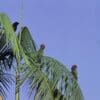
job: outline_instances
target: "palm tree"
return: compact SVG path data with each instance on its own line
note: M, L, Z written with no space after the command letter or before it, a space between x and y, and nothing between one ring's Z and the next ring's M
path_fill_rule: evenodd
M30 34L30 33L27 27L22 27L17 37L12 28L11 22L10 21L8 17L4 14L0 14L0 23L3 27L2 32L6 37L6 44L10 44L10 46L8 45L6 46L10 47L13 54L13 56L16 60L17 67L16 68L16 95L16 100L20 100L20 86L27 80L28 83L30 87L29 93L30 95L34 92L35 93L34 100L84 100L82 93L77 81L73 76L69 70L61 63L55 59L50 57L46 56L43 54L44 47L42 46L43 48L37 49L36 45ZM12 60L9 56L8 58L8 60ZM8 63L6 63L6 66L8 66ZM1 44L4 46L4 45L2 42ZM3 88L2 85L0 88ZM10 68L12 64L13 63L11 63ZM6 59L5 57L4 61ZM3 70L2 68L1 70ZM8 86L7 84L6 86ZM10 54L11 56L11 53Z

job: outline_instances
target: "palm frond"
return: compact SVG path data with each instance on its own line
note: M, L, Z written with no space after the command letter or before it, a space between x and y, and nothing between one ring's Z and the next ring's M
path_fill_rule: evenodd
M13 82L13 78L11 74L7 73L6 73L0 69L0 94L4 99L5 100L6 100L7 95L6 94L5 90L9 91L9 88L11 87L9 87L12 83Z
M26 75L28 75L27 78L28 76L28 81L30 88L30 92L31 94L34 89L36 90L35 98L34 96L35 100L40 100L41 97L43 100L47 100L48 97L48 100L53 100L52 91L51 90L49 81L47 76L44 76L46 75L42 72L41 72L40 68L36 65L33 65L33 67L30 67L29 70L29 74Z
M18 43L19 45L16 35L13 30L12 25L7 15L3 13L0 13L0 22L3 28L3 34L5 34L6 38L6 42L8 46L9 42L11 43L12 49L15 56L17 60L17 62L20 62L20 51L19 47Z
M63 98L62 100L65 98L67 100L84 100L84 98L81 91L79 86L77 82L71 73L65 66L55 59L50 57L45 56L44 59L44 66L41 68L44 72L49 78L49 80L52 86L49 87L52 87L52 91L53 90L57 89L59 92L59 94L58 97L57 97L54 99L59 98L60 100L60 98L63 94ZM60 95L61 93L61 96L59 96Z
M21 33L18 34L18 39L20 39L20 43L23 48L23 49L25 52L25 53L29 54L31 52L32 53L36 52L36 44L34 40L33 40L31 35L27 27L23 27ZM21 35L21 40L20 38Z
M0 68L7 68L5 69L10 68L11 68L13 60L13 56L11 43L9 42L8 44L6 41L6 34L4 34L4 29L3 24L0 24L0 28L1 26L0 31L1 29L0 34ZM1 23L1 22L0 21L0 23Z
M48 97L48 100L59 100L57 99L64 100L84 100L82 93L79 87L77 82L74 78L73 76L67 68L62 64L56 60L52 58L44 56L42 60L42 64L40 64L36 63L36 54L37 53L33 52L37 50L32 48L34 48L34 44L29 37L29 41L26 37L26 39L24 39L24 35L22 35L21 44L22 47L25 52L28 53L28 60L30 63L30 65L28 65L29 71L25 72L25 76L22 80L22 82L24 82L28 76L30 87L30 91L32 92L35 88L35 100L47 100ZM32 43L31 47L30 45L29 47L29 43ZM23 34L26 34L23 30ZM29 56L30 54L32 55L31 57ZM28 32L26 33L29 34ZM26 28L25 30L27 30ZM30 49L32 50L29 50Z
M62 64L56 60L50 57L44 56L42 60L42 64L38 65L34 65L28 69L30 70L28 76L27 76L29 80L28 80L30 85L30 89L31 91L35 90L35 95L34 99L37 100L47 100L48 97L48 100L84 100L82 93L77 82L74 78L70 71Z

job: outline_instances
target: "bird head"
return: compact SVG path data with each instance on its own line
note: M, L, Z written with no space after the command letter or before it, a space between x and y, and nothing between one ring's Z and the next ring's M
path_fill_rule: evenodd
M77 69L77 65L72 65L71 69L72 71Z
M13 23L13 26L16 26L20 23L16 21L16 22Z
M41 44L40 47L41 49L45 49L45 45L43 44Z

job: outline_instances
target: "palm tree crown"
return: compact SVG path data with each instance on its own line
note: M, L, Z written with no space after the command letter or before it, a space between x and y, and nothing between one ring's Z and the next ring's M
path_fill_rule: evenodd
M7 15L3 14L0 14L0 38L0 82L0 95L5 98L6 98L6 94L4 89L7 89L7 91L9 86L8 83L12 84L11 83L11 81L12 79L10 74L5 73L6 69L6 67L11 68L14 62L13 63L14 58L16 62L16 69L15 71L16 75L15 77L16 81L16 100L20 100L19 94L20 92L20 86L26 81L29 85L29 95L31 95L35 90L35 93L34 100L84 100L84 98L80 88L77 81L71 72L61 63L57 60L51 57L45 56L44 53L45 45L43 44L41 44L39 49L38 49L34 40L33 40L31 35L27 27L25 26L21 28L21 32L19 32L18 36L16 36L15 31L15 29L13 29L12 25ZM18 24L17 22L16 27Z

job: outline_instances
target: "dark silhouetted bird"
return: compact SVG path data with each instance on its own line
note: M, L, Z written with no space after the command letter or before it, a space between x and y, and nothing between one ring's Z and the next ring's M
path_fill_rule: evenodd
M71 70L71 72L76 80L78 80L78 76L77 69L77 65L72 65Z
M19 23L18 22L14 22L12 25L14 32L17 30L17 27Z

